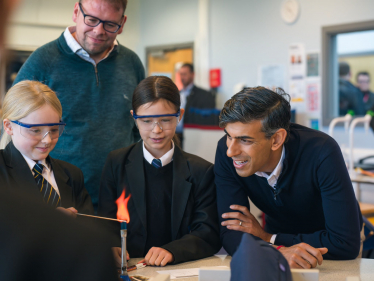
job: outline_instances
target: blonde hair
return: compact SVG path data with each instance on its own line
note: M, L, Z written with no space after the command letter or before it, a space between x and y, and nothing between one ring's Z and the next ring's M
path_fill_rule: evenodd
M18 83L11 88L10 88L5 97L3 103L1 120L7 119L12 120L18 120L23 118L46 104L50 105L59 115L60 120L62 116L62 106L54 91L53 91L47 86L37 81L30 81L26 80ZM11 136L6 133L3 127L0 143L0 149L4 149L11 140Z

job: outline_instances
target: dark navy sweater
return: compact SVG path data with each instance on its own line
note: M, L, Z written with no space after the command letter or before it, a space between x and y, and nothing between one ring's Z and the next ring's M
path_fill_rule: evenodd
M226 136L219 141L215 161L215 180L217 191L218 214L222 223L222 214L231 211L229 205L237 204L249 207L247 196L261 210L266 214L266 225L265 229L268 233L277 234L275 245L291 246L303 242L317 248L328 247L328 253L324 255L324 259L353 259L357 257L360 249L360 231L362 227L362 217L344 161L338 144L330 137L324 133L291 123L290 137L285 146L285 157L283 169L277 183L275 192L265 178L254 175L247 177L241 177L237 174L233 165L233 160L227 156ZM227 252L232 255L236 250L241 240L242 232L231 230L221 226L221 241Z
M172 162L164 166L157 168L150 164L147 160L143 159L146 191L145 193L146 199L146 212L147 216L146 220L147 224L147 238L143 256L145 256L152 247L161 247L173 241L172 236L172 229L171 225L172 219L172 196L173 174L173 164Z
M129 145L138 140L140 137L130 113L131 107L132 95L135 88L144 77L144 69L140 60L134 52L119 44L117 48L111 52L107 58L99 62L96 67L92 64L82 59L69 48L62 33L59 38L37 49L29 58L19 72L14 83L24 80L35 80L43 82L56 92L63 109L63 121L67 123L65 130L51 155L55 158L60 159L78 166L83 172L85 179L85 186L91 197L94 207L97 203L101 172L109 152Z

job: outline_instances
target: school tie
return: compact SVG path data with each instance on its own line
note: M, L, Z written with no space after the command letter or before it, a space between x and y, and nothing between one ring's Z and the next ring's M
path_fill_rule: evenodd
M42 176L43 166L44 165L36 163L33 169L34 175L35 180L43 197L43 201L48 204L48 205L57 207L60 206L60 197L56 191L48 181Z
M152 164L154 167L158 168L162 167L162 163L160 159L153 159Z

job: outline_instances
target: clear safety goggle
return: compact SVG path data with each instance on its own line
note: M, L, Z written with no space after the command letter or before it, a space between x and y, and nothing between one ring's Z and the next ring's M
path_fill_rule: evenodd
M20 134L26 138L28 139L40 141L45 138L47 134L49 134L51 139L55 139L60 137L62 134L66 123L62 122L58 123L34 124L29 124L23 123L19 121L10 121L20 126Z
M133 116L133 117L137 126L139 130L148 131L152 131L156 125L157 124L161 130L168 130L175 129L177 125L179 122L180 110L178 110L178 112L174 114L156 115L136 115L134 111Z

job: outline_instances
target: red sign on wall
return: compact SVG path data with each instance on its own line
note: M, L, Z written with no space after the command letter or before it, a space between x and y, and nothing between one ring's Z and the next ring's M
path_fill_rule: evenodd
M211 69L210 72L210 87L212 88L216 88L220 86L221 86L221 69Z

